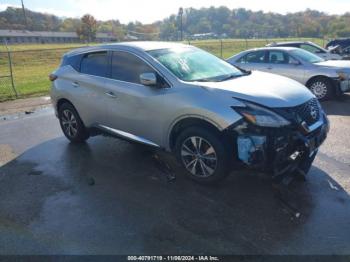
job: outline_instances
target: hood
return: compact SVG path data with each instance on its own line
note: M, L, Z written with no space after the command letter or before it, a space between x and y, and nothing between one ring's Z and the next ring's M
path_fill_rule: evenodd
M226 96L230 96L234 98L242 99L256 103L268 107L293 107L304 103L315 96L303 85L291 79L273 74L256 71L254 71L249 75L236 78L231 80L220 82L201 82L200 85L204 87L212 89L225 95Z
M327 61L321 62L314 64L316 65L326 67L333 67L342 68L346 69L350 71L350 61L338 60L329 60Z

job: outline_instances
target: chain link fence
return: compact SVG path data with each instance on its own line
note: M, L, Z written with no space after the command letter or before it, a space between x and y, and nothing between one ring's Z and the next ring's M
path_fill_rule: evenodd
M0 101L24 97L40 95L48 93L50 86L50 82L47 76L59 66L63 54L71 50L73 48L61 48L57 49L46 49L36 50L14 51L0 51Z
M8 99L12 97L17 97L16 89L14 87L12 69L12 65L10 64L11 60L10 56L10 52L0 52L0 101Z
M323 47L326 45L327 41L326 39L318 38L288 38L286 39L243 39L231 40L233 39L228 40L224 39L212 40L192 40L186 41L190 44L198 47L216 55L217 56L226 59L240 52L250 49L254 48L263 47L273 42L301 41L310 41L315 43Z
M63 54L76 47L48 49L32 50L11 50L17 47L12 45L10 49L0 48L0 102L11 99L48 94L50 86L48 75L59 66ZM187 41L187 43L198 47L208 51L221 58L227 58L242 51L250 48L261 47L273 41L281 41L302 40L300 39L277 39L273 40L265 39L217 40L209 40ZM301 39L305 41L312 41L322 46L326 45L324 39Z

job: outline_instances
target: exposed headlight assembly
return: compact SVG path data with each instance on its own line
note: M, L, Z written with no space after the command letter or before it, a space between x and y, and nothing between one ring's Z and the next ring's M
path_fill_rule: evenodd
M290 125L291 123L287 120L281 116L274 112L263 107L248 102L244 102L246 105L246 107L234 107L235 110L239 113L249 122L255 125L265 127L280 127Z

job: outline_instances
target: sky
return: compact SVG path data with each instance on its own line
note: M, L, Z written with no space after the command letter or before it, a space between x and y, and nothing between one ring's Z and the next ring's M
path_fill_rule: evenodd
M291 12L303 11L308 8L325 12L329 14L342 14L346 12L350 12L350 0L278 0L169 0L97 0L24 0L25 7L31 10L53 14L62 17L80 17L87 13L91 14L98 20L118 19L123 23L127 23L131 21L139 21L143 23L151 23L169 16L178 12L179 6L184 8L191 7L197 8L215 6L226 6L231 9L236 8L244 8L256 11L261 10L267 12L274 12L284 14ZM10 6L21 7L21 0L0 0L0 12Z

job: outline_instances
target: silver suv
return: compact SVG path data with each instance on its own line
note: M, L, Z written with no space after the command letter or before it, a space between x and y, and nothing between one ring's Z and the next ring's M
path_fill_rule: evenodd
M225 177L230 170L245 167L255 168L268 173L274 178L290 177L296 174L307 174L319 147L326 137L329 127L327 118L315 96L301 84L288 78L266 73L243 71L206 52L194 47L181 44L154 42L134 42L97 46L75 50L64 55L61 66L49 76L52 82L52 101L65 136L72 142L82 142L94 135L103 134L126 139L161 148L174 153L190 177L198 182L207 183L215 182Z

